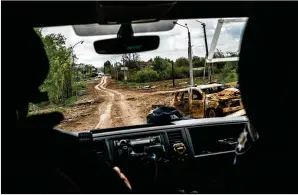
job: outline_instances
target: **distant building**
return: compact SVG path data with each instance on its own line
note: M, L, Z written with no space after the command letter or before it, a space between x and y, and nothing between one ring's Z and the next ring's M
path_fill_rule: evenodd
M141 61L143 62L140 62L140 69L148 68L152 68L153 66L152 65L152 61L145 62Z

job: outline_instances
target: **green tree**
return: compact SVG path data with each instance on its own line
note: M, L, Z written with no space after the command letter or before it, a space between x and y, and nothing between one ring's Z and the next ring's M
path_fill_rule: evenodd
M71 97L73 92L73 66L72 57L73 57L71 49L66 47L65 44L66 38L61 34L51 34L44 36L42 34L42 28L36 28L35 31L41 38L44 44L45 49L50 63L50 70L47 78L41 88L42 92L47 90L50 102L55 104L64 103L66 99Z
M135 69L139 70L140 68L140 63L141 59L140 54L136 53L126 53L128 54L123 54L122 57L122 61L127 68L128 66L128 69Z
M225 66L224 64L222 71L220 80L221 79L224 82L232 82L237 80L238 79L237 70L237 63L233 62L225 62Z
M110 61L108 59L104 64L104 73L107 74L107 73L111 74L112 65Z
M175 65L179 67L184 66L189 66L189 62L187 58L183 57L181 57L177 59L176 58Z
M193 63L193 67L204 67L205 63L205 58L201 58L197 56L193 56L192 63Z
M158 56L156 57L155 57L152 63L153 69L159 72L164 71L166 70L168 66L171 66L170 61L169 63L168 59L164 59Z

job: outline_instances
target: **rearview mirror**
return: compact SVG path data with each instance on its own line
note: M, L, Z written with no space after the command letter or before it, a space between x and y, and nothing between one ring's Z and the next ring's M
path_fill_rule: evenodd
M115 54L132 53L149 51L157 49L159 46L160 40L159 36L136 36L138 37L122 38L107 39L103 40L95 41L94 44L95 51L99 54Z

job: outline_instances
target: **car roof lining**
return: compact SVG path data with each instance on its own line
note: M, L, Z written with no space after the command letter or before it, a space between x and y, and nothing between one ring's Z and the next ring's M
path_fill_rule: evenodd
M86 1L82 2L68 1L63 2L53 1L43 2L39 1L23 2L7 2L1 2L5 8L1 10L4 17L9 17L11 22L15 24L25 24L34 27L43 27L54 26L73 25L86 24L99 23L99 18L96 7L97 6L96 1ZM249 17L251 9L257 2L226 2L203 1L199 2L177 2L169 11L166 15L160 16L159 20L191 19L192 18L217 18L240 17ZM124 5L119 2L100 2L102 3L112 5L112 4L121 5ZM149 2L138 2L134 3L130 2L132 4L145 4ZM34 6L34 12L31 10ZM125 16L125 13L121 14Z

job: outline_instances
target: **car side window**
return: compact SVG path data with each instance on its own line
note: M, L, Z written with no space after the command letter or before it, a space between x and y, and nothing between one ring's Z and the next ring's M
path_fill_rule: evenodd
M210 93L209 89L202 89L202 91L206 94L210 94Z
M189 95L187 90L185 93L184 91L181 99L184 100L189 100Z
M198 91L197 90L193 90L192 97L193 100L202 100L202 94Z
M181 92L177 92L175 95L175 97L177 102L181 101Z

